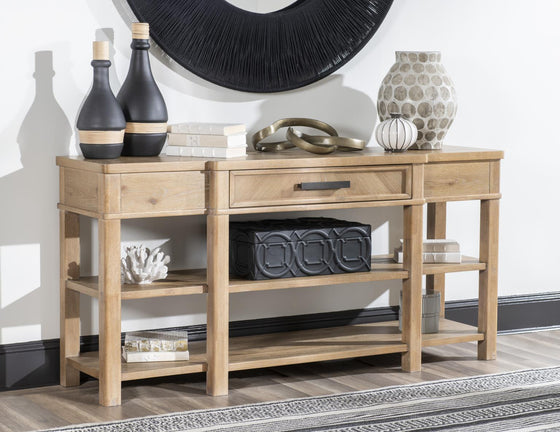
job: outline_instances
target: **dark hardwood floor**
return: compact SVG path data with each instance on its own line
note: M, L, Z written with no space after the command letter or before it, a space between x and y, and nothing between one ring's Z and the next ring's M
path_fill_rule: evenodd
M56 386L0 393L0 431L27 431L74 424L100 422L198 409L204 409L251 403L330 394L443 379L462 377L541 367L560 366L560 329L538 332L502 335L498 336L498 359L494 361L476 361L476 343L467 343L428 348L423 351L423 372L413 373L400 372L400 355L388 355L349 360L307 364L230 373L230 396L212 397L205 395L205 380L202 374L129 382L123 385L122 406L107 408L98 405L97 381L89 381L79 387L67 388Z

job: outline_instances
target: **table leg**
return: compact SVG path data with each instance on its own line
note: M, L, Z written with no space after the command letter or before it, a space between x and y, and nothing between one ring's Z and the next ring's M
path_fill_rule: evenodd
M80 275L80 240L79 215L64 211L60 211L60 385L65 386L77 386L80 382L80 375L79 371L67 365L66 358L79 355L80 351L80 293L66 288L66 280L71 279L78 279Z
M99 219L99 334L99 396L100 404L104 406L111 406L120 405L121 401L121 287L120 262L121 250L120 244L121 230L121 221Z
M498 260L499 220L499 200L481 200L480 228L480 261L486 263L486 269L479 272L479 296L478 327L479 331L485 335L484 340L478 342L478 359L483 360L496 359L497 326L497 294Z
M229 215L211 215L207 217L208 259L207 273L208 283L207 312L207 360L208 364L207 377L207 394L215 396L228 394L228 374L229 362L228 358L229 338Z
M422 252L423 230L423 206L419 205L404 206L403 237L404 242L403 249L403 268L408 271L408 278L403 280L402 301L402 341L407 344L408 350L402 356L402 369L409 372L421 370L422 335L421 330L422 302Z
M446 202L439 202L437 203L429 203L427 210L427 239L446 239ZM437 274L435 275L426 275L426 289L427 293L440 292L440 318L445 318L445 274Z

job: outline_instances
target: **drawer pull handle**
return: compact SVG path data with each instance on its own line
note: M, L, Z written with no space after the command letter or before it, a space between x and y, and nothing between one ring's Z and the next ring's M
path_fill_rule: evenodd
M328 181L324 182L303 182L295 186L301 190L330 190L350 188L352 182L348 181Z

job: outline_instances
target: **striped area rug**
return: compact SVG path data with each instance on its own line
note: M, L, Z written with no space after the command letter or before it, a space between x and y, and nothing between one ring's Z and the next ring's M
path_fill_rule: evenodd
M207 410L191 411L173 414L132 419L116 422L75 426L48 430L53 431L106 432L141 431L150 432L213 431L217 432L314 431L351 432L380 431L470 431L474 432L517 431L560 431L560 367L514 372L383 388L375 390L346 393L321 397L314 397Z

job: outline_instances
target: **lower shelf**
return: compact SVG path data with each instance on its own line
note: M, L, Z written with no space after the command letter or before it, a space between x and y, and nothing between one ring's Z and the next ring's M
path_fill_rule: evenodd
M397 321L386 322L287 332L231 338L229 342L229 353L230 371L348 358L393 353L405 352L407 348L401 339ZM122 363L122 381L203 372L207 369L205 342L189 342L190 361L168 362ZM423 347L483 340L484 336L474 327L449 320L440 319L440 333L423 335ZM69 365L95 378L99 378L99 360L97 351L66 359Z
M161 362L121 363L121 380L125 381L166 376L205 372L207 367L205 349L203 342L197 350L195 346L190 348L190 361ZM67 358L67 364L72 367L81 371L92 377L99 379L99 352L89 352L81 354L77 357L71 357ZM201 353L192 352L201 350Z
M402 335L398 328L398 321L385 322L345 326L339 327L276 333L261 335L231 338L229 353L230 371L339 359L393 353L405 352L407 348L406 344L402 343ZM479 333L477 328L450 320L440 319L440 333L423 335L423 346L431 346L483 340L485 335Z

